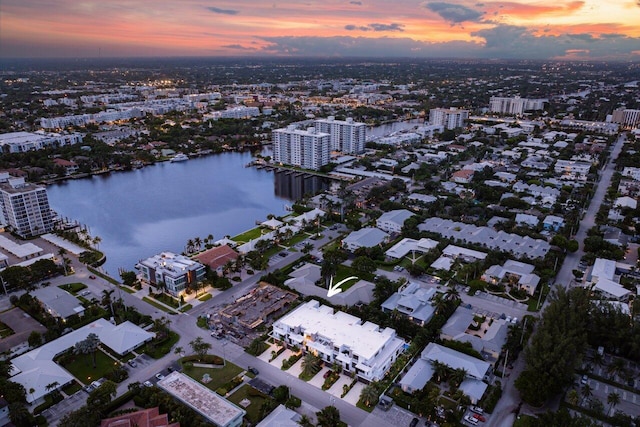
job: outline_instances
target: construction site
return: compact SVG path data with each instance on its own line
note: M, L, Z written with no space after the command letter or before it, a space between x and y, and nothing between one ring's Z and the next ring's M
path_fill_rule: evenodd
M290 304L299 299L297 294L263 282L258 287L242 297L237 299L232 303L224 307L209 317L209 326L212 331L212 336L219 338L225 337L241 345L246 346L254 339L263 334L273 321L288 311Z

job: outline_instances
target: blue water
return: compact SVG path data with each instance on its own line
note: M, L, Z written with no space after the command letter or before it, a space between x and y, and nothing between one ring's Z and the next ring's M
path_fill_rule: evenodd
M282 215L290 201L283 197L275 195L273 173L244 167L251 159L251 153L224 153L177 163L164 162L137 170L68 181L47 187L51 207L62 216L77 220L89 227L90 234L101 238L100 249L108 256L104 268L116 277L120 267L131 270L138 261L163 251L183 252L187 241L196 237L204 238L212 234L216 240L228 235L232 236L254 227L256 220L265 221L268 214Z

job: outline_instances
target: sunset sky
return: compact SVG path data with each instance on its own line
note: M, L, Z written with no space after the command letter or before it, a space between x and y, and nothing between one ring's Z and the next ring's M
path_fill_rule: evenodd
M11 57L221 56L259 56L354 57L425 57L640 60L640 0L543 0L481 1L359 0L210 1L185 0L175 1L153 0L0 0L0 57Z

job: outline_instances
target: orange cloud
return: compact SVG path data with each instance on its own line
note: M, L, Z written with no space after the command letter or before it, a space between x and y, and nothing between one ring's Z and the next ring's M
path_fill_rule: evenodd
M486 3L487 12L487 16L490 20L492 15L500 16L507 15L520 18L534 18L544 16L563 16L574 13L579 10L584 6L585 2L578 0L564 4L552 3L537 3L527 4L515 2L500 2Z

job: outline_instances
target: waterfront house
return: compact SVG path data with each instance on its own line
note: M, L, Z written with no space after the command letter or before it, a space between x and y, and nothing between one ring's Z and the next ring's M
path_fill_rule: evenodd
M206 272L205 266L184 256L175 254L170 252L162 252L162 253L141 261L135 267L140 271L143 280L156 287L163 288L172 295L177 297L190 285L196 282L204 279Z

